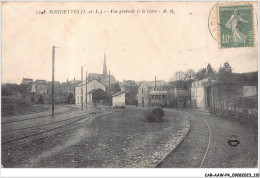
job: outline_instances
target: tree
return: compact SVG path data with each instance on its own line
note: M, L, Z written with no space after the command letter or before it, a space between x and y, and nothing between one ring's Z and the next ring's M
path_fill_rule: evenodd
M189 80L193 80L195 77L195 71L192 69L188 69L186 72L186 79Z
M178 80L176 81L171 81L170 84L177 89L187 90L189 87L189 82L187 81L182 80Z
M176 81L181 80L185 80L185 73L181 71L178 71L174 73L174 74L170 79L170 81Z
M113 84L111 86L111 94L113 94L117 93L121 91L120 85L117 83Z
M224 68L226 72L231 73L232 73L232 69L229 63L227 62L224 63Z
M126 93L125 97L126 99L126 104L129 105L134 105L138 104L138 99L137 101L136 96L138 93L138 86L135 82L134 80L125 80L122 85L123 85L123 87L127 90L129 90Z
M221 65L218 71L218 81L221 82L233 82L233 78L232 71L231 67L228 62L225 62L224 65L224 67L221 67Z
M75 100L74 95L72 92L70 92L67 98L67 103L70 104L75 104Z
M44 103L44 99L42 95L40 95L38 99L38 101L41 105L42 104Z
M195 75L195 78L199 80L201 80L207 78L207 72L206 68L204 68L200 69Z
M210 63L208 63L206 70L207 68L207 76L214 74L213 68L212 68Z

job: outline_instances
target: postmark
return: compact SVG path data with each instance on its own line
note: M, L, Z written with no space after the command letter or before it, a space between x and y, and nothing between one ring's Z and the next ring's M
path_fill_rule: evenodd
M218 29L217 25L218 27L217 14L217 4L215 4L211 9L209 14L208 21L208 26L209 32L213 39L217 42L218 42L218 37L217 39L218 34L218 30L216 29Z
M255 46L254 22L253 13L253 5L250 3L235 3L233 4L217 4L217 15L218 21L217 30L218 34L217 36L219 47L220 48L226 48L247 47L251 47Z

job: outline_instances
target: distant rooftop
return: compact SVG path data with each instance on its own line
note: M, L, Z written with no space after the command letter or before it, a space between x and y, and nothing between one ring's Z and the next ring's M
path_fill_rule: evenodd
M155 81L144 81L140 82L139 86L143 83L146 87L151 88L155 87ZM157 81L156 82L156 87L160 87L169 84L165 81L163 80L159 80Z
M108 86L109 84L109 75L104 74L90 73L89 73L88 77L88 81L91 81L92 79L96 79L102 83ZM117 82L114 76L112 75L110 75L110 84L113 84Z

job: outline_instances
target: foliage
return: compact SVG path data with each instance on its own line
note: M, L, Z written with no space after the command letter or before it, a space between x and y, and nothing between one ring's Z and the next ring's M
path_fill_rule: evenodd
M123 84L122 84L125 89L127 90L126 95L126 104L129 105L137 105L138 103L138 99L137 101L136 97L138 93L138 86L135 82L134 80L124 80Z
M174 73L174 74L170 79L170 81L176 81L181 80L185 80L186 76L184 72L182 71L178 71Z
M195 75L195 78L199 80L205 79L209 77L211 77L215 78L217 74L217 73L214 68L213 69L211 65L209 62L206 68L204 68L200 69Z
M67 97L67 103L70 104L75 104L75 100L74 95L71 91Z
M234 76L232 75L232 71L231 67L228 62L225 62L223 67L220 67L218 71L218 82L230 82L232 83Z
M40 95L38 99L38 101L41 105L42 104L44 103L44 99L42 95Z
M216 71L212 68L210 63L208 63L206 70L207 77L215 77L216 75Z
M110 93L110 94L114 94L120 92L121 90L120 85L117 83L113 84L111 84Z
M195 77L197 80L201 80L207 78L207 72L206 68L204 68L200 69L195 75Z
M20 86L16 84L4 84L6 85L2 85L1 88L1 92L2 96L6 96L17 95L19 92L20 94Z
M151 110L146 111L145 116L145 117L148 121L149 122L161 122L163 119L164 115L164 111L161 107L157 107Z
M188 69L185 74L186 76L186 80L193 80L195 77L195 71L192 69Z
M18 98L11 96L13 97L8 97L2 96L1 101L1 115L3 116L17 114L25 113L29 111L31 111L35 109L30 101Z
M169 84L178 89L188 90L186 89L188 89L190 84L189 83L191 82L187 81L180 80L176 81L168 82L171 83Z

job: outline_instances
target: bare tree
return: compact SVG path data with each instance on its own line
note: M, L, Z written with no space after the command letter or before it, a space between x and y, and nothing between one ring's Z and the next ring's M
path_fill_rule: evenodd
M195 77L195 71L192 69L188 69L186 72L186 80L193 80Z
M174 73L174 74L170 79L170 81L174 81L185 80L185 73L181 71L178 71Z

